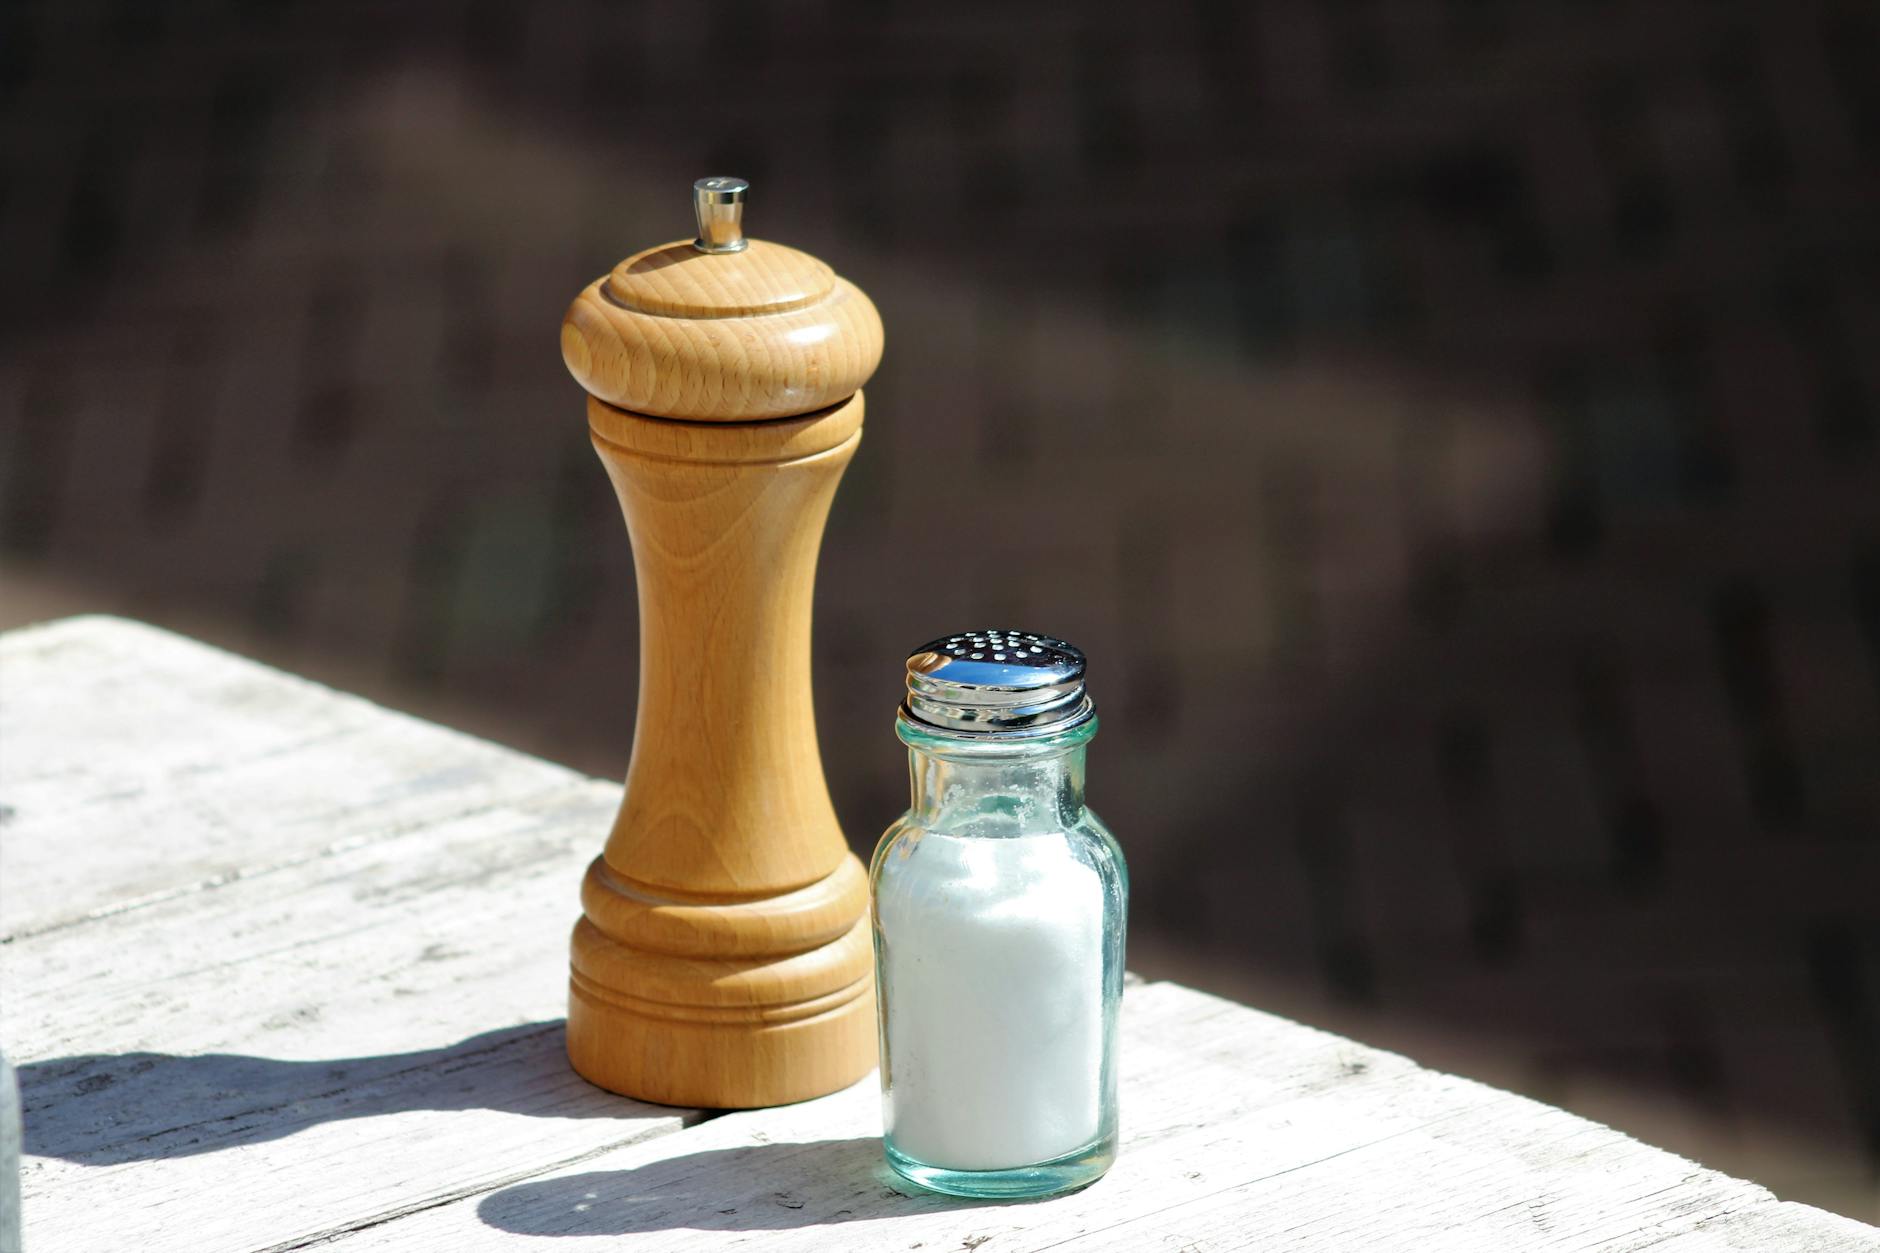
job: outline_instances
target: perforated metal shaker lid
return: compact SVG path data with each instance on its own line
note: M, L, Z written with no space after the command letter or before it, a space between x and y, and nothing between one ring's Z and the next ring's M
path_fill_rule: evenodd
M901 712L909 721L957 733L980 735L1034 735L1062 731L1091 720L1095 710L1085 688L1086 656L1065 640L1031 632L982 629L939 638L917 649L906 661L907 693Z

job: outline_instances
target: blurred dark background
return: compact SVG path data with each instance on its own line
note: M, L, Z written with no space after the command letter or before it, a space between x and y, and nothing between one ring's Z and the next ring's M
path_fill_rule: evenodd
M1141 5L852 3L150 3L15 3L0 11L0 617L7 625L90 608L139 616L609 777L624 769L635 693L636 618L629 548L556 346L559 314L581 285L633 250L690 233L688 183L706 172L752 178L749 230L818 253L874 296L889 332L864 440L831 516L818 593L816 700L832 790L858 850L906 804L891 720L905 648L943 631L997 624L1067 635L1086 647L1106 729L1093 750L1091 794L1133 861L1133 963L1558 1102L1799 1198L1880 1221L1880 12L1869 2L1302 0Z

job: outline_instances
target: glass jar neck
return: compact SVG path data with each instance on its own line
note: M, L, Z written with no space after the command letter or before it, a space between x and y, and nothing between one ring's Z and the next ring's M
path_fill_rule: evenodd
M962 740L912 727L902 720L899 737L909 746L911 813L919 826L962 836L1008 837L1066 830L1084 820L1085 746L1095 731L1094 721L1067 733L1028 740Z

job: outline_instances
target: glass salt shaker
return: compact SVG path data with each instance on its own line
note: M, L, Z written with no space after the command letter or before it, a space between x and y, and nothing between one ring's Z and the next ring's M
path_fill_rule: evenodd
M922 647L907 660L907 692L895 729L909 751L912 806L882 837L870 866L886 1157L893 1170L919 1186L954 1195L1000 1198L1049 1196L1092 1183L1112 1165L1117 1146L1117 1026L1124 967L1127 876L1122 850L1084 802L1085 749L1099 726L1085 686L1085 656L1063 640L1025 632L991 630L948 636Z

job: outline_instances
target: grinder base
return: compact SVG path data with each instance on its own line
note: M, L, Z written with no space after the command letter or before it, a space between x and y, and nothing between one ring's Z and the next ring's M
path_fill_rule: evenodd
M865 871L851 853L833 874L802 889L775 897L725 904L673 902L646 893L596 858L583 885L584 914L573 932L567 1043L570 1062L585 1079L611 1091L666 1105L747 1108L789 1103L837 1091L862 1078L875 1065L877 1040Z

